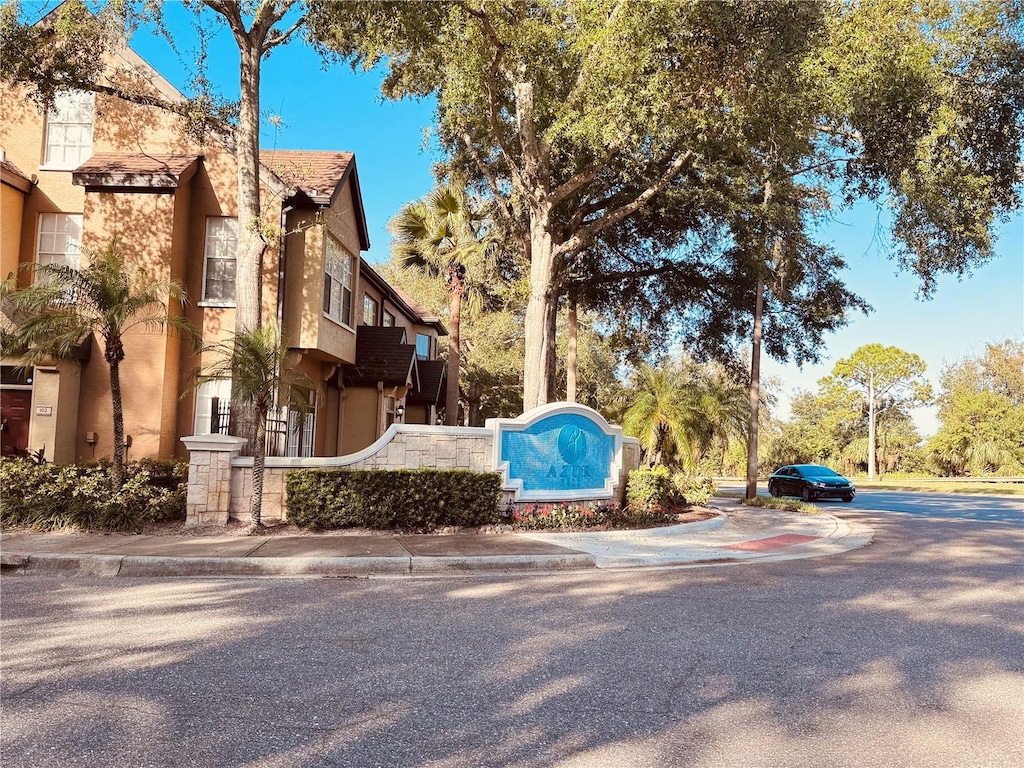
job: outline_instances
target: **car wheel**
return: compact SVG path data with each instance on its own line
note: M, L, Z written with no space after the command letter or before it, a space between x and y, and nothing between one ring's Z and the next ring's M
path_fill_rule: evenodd
M854 495L852 494L845 494L842 498L843 501L848 503L853 501L854 499Z
M768 489L770 496L775 497L779 497L781 494L779 490L777 484L769 483Z
M808 486L804 486L802 490L801 496L802 500L806 502L810 502L813 498L813 494Z

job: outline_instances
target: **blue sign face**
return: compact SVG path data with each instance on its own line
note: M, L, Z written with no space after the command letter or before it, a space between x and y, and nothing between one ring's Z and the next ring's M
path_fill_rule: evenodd
M615 436L606 433L598 423L584 415L572 412L555 412L520 430L499 428L500 461L507 464L507 481L520 487L520 498L530 499L583 498L607 495L613 478L617 480Z

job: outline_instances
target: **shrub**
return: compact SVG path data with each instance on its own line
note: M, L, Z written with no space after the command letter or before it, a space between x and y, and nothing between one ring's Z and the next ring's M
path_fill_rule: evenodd
M155 484L149 471L142 462L131 462L126 467L126 481L117 493L111 493L108 466L103 464L88 466L38 464L29 459L5 458L0 463L0 485L3 489L3 496L0 500L0 526L26 525L43 530L75 527L89 529L116 530L139 530L145 523L185 517L187 464L175 462L158 462L167 469Z
M516 509L512 516L513 527L520 530L543 530L548 529L575 530L599 527L610 528L635 528L677 523L676 514L656 505L648 507L622 507L616 504L589 504L577 502L526 505Z
M668 507L677 505L676 493L673 488L669 469L664 464L648 467L643 467L630 471L627 479L626 500L628 506L635 509L640 508L650 508L655 506Z
M684 504L700 506L707 504L716 491L715 483L710 477L690 476L681 473L677 473L672 476L672 482L675 492L681 496Z
M338 471L305 469L289 472L286 479L288 520L297 525L313 529L331 529L358 527L382 530L394 529L428 531L447 526L473 526L497 523L502 481L497 474L439 470L350 470Z
M651 467L641 467L629 473L626 493L627 503L630 508L637 509L660 507L671 511L687 505L702 505L707 503L715 492L714 482L708 477L689 476L681 472L671 472L664 464Z

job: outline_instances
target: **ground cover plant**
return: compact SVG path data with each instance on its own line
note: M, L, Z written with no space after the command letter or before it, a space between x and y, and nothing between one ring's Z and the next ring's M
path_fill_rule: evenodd
M663 465L642 467L630 472L627 481L626 504L573 502L520 505L511 511L512 525L517 530L566 530L643 528L678 523L681 518L709 501L716 489L711 478L689 476L681 472L673 472Z
M83 466L41 463L31 458L4 458L0 463L0 487L4 488L0 502L0 527L25 526L40 530L75 528L118 531L140 530L148 523L185 519L187 465L183 463L148 460L129 462L124 465L125 479L119 490L112 490L110 478L112 467L109 461Z

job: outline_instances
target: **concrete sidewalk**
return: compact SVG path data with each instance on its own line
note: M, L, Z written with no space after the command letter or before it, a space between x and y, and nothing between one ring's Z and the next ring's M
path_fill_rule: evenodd
M0 564L6 572L44 573L59 572L98 576L252 576L325 577L450 574L471 572L550 571L570 569L660 567L690 567L815 557L843 552L868 544L874 532L869 527L828 515L811 516L745 507L725 499L715 499L716 517L711 520L652 529L607 532L422 535L355 535L332 533L256 536L220 535L148 535L105 533L5 533L0 536Z

